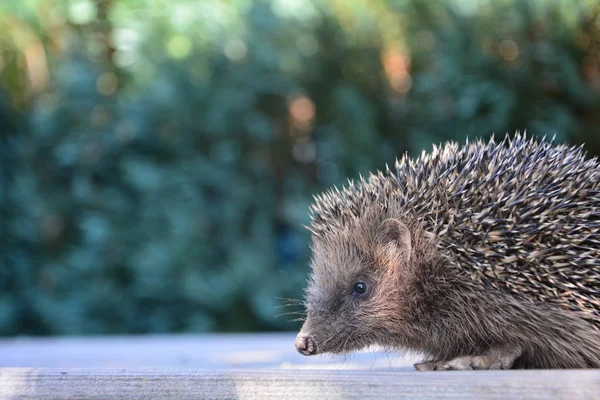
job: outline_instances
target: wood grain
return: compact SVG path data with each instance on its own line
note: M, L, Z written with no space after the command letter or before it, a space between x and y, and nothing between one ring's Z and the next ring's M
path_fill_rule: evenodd
M165 399L349 399L393 398L444 399L595 399L600 398L600 370L499 371L443 372L389 372L354 370L149 370L123 369L47 369L5 368L0 370L0 399L14 400L53 399L122 399L126 400Z

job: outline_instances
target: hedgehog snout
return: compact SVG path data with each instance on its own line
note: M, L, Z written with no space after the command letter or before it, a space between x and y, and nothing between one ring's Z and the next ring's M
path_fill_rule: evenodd
M297 336L295 342L295 346L298 352L303 355L308 356L316 354L317 350L316 342L313 336L308 334L301 331Z

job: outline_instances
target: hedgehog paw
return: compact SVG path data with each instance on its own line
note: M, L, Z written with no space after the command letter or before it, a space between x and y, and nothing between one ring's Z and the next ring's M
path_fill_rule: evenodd
M415 369L418 371L433 371L456 370L471 370L475 369L473 366L473 362L476 356L461 356L448 361L444 360L436 361L428 361L421 363L414 364Z
M490 370L511 369L515 361L522 353L521 347L502 347L500 348L493 348L489 350L482 355L474 356L462 356L446 361L430 361L414 364L416 371L433 371L456 370Z

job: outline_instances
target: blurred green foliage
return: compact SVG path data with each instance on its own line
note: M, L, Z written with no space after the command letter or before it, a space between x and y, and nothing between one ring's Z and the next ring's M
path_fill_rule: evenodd
M279 297L301 297L308 261L307 209L313 194L388 164L404 152L416 153L436 142L525 130L533 134L556 134L560 141L587 142L589 152L600 154L600 7L595 1L447 1L432 3L415 0L207 1L74 0L67 2L5 0L0 6L0 210L2 217L0 244L0 334L52 334L237 331L296 328L284 315Z

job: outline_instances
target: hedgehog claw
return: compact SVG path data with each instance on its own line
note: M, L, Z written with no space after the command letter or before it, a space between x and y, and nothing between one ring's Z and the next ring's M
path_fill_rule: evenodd
M490 349L482 355L474 356L462 356L446 361L442 360L438 361L430 361L414 364L416 371L433 371L456 370L490 370L511 369L515 361L522 353L521 347L500 347Z
M415 369L418 371L433 371L435 367L436 362L434 361L425 361L427 362L423 362L414 364Z

